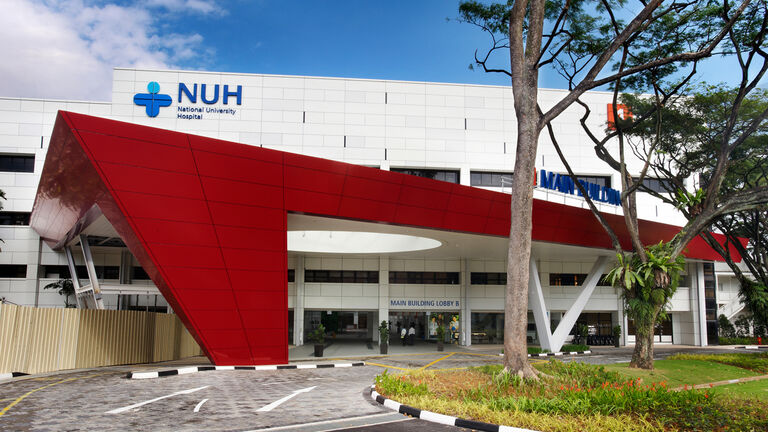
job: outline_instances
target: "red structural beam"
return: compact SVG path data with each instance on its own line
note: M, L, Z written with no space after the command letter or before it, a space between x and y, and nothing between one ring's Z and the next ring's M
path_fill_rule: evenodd
M31 225L51 247L58 248L68 243L89 223L104 214L211 360L217 364L255 364L282 363L288 361L286 216L289 212L494 236L508 236L510 220L510 198L506 194L333 161L66 112L59 111L33 209ZM610 249L611 242L589 210L534 199L532 240L571 245ZM679 227L641 220L641 239L647 244L672 239ZM685 251L690 259L721 260L699 237ZM631 244L621 216L605 215L627 249Z

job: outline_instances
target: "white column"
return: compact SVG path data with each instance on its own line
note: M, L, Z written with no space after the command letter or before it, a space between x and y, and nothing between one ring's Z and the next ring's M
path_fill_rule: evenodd
M607 266L608 260L606 256L599 256L589 273L585 281L579 294L572 305L562 318L552 336L552 351L559 351L562 347L567 337L587 303Z
M550 326L550 321L546 309L542 289L535 257L531 254L529 262L529 285L528 289L529 299L529 307L533 313L541 348L552 351L552 342Z
M294 327L293 342L295 346L299 346L303 345L304 327L304 306L305 302L304 267L304 256L296 256L295 262L296 267L294 271L294 283L296 292L296 296L294 306Z
M460 184L463 185L470 186L471 184L471 172L469 167L464 167L460 168Z
M375 324L375 328L378 329L379 324L384 320L389 321L389 257L385 255L379 256L379 298L378 319ZM373 333L373 341L379 341L379 334L378 330ZM390 345L394 337L399 338L399 335L390 334Z
M617 312L618 310L617 322L621 327L620 345L625 347L627 338L627 322L624 311L624 302L620 294L619 296Z
M695 264L697 284L696 291L696 299L695 320L696 318L695 326L698 334L698 338L695 338L697 346L708 346L706 320L705 297L705 284L703 267L703 263L699 262Z
M469 268L467 259L462 259L460 263L461 300L462 304L460 310L460 345L471 346L471 311L469 299L470 283L470 279Z

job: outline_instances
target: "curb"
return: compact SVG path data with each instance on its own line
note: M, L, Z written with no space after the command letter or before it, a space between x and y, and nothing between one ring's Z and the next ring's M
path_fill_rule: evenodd
M768 350L768 346L756 345L749 345L745 346L740 346L734 347L737 349L759 350Z
M436 413L411 407L386 398L375 391L375 385L371 385L371 397L373 400L387 408L391 409L405 415L431 422L452 426L488 432L539 432L533 430L493 424L482 422L462 419L455 417Z
M323 364L276 365L242 366L203 366L183 367L175 369L149 372L129 372L126 376L127 379L146 379L188 374L207 371L238 370L253 370L257 371L272 370L303 369L340 368L346 367L365 366L365 362L357 362L355 363Z
M535 357L546 357L557 356L572 355L570 356L577 355L585 355L592 354L592 351L589 350L585 351L562 352L551 353L547 353L529 354L527 356L528 358ZM504 356L504 354L500 352L499 356Z
M0 373L0 380L10 379L22 376L26 376L30 374L19 372L12 372L10 373Z

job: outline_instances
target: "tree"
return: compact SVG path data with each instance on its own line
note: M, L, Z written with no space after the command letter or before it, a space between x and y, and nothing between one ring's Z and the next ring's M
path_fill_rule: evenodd
M768 327L768 252L768 210L760 209L755 209L724 216L715 222L715 226L725 233L729 243L724 246L716 245L710 235L706 239L721 255L738 279L740 287L739 294L742 302L757 322ZM730 253L729 244L739 253L749 273L745 274L735 262ZM746 248L739 240L744 237L750 241ZM767 147L764 154L768 154Z
M44 289L56 289L59 295L64 295L65 306L66 308L75 307L77 304L69 304L69 297L75 295L74 285L71 279L62 279L48 284L44 286Z
M721 152L722 133L731 128L735 137L747 131L743 141L734 146L728 157L728 161L719 190L720 201L724 201L733 196L742 196L760 192L768 183L768 125L763 121L768 110L768 91L758 88L729 88L721 85L701 87L692 95L662 108L660 113L665 119L664 133L658 137L660 141L657 152L651 163L651 170L659 177L671 179L680 184L686 177L698 176L701 186L710 188ZM764 204L740 211L724 213L713 219L713 227L726 235L727 243L721 246L707 230L702 236L724 259L740 282L740 294L747 308L759 322L768 323L768 257L765 252L768 248L768 209ZM670 203L684 203L689 217L698 215L703 209L700 204L691 208L688 195L678 196L651 190L657 197ZM644 148L639 150L640 154L646 154L645 144L656 138L656 132L639 125L631 134L641 137ZM628 95L624 101L634 109L647 109L650 102ZM735 262L731 254L732 249L739 253L747 269L746 274ZM749 239L749 245L742 244L740 237Z
M652 78L669 76L682 66L694 64L712 54L750 2L746 0L733 11L726 0L722 4L711 1L670 2L663 5L661 0L642 2L633 10L624 0L511 0L506 3L488 5L473 1L462 2L459 11L461 20L478 26L491 36L492 44L484 56L475 55L475 64L487 72L504 73L510 77L517 120L517 140L514 171L518 173L532 173L540 135L545 126L553 137L551 122L574 103L582 104L579 99L586 91L607 85L619 88L627 84L638 88L647 87ZM533 175L515 175L511 185L511 205L513 217L510 226L505 312L504 369L529 377L537 374L527 361L525 332L527 313L533 183ZM540 69L550 67L569 79L569 92L545 111L538 105L538 80ZM611 237L618 254L624 254L618 239L591 202L594 213ZM637 232L636 214L630 213L633 207L628 201L624 206L626 222L632 232ZM509 51L509 70L493 62L493 55L501 50ZM641 261L647 261L645 250L637 235L633 235L633 246ZM604 71L610 62L615 67L611 72ZM633 17L627 23L620 16ZM622 195L624 202L632 198L628 195Z
M677 83L669 83L652 76L647 79L655 93L650 96L624 95L621 100L641 116L636 119L613 125L615 133L619 142L619 159L615 159L605 147L605 141L594 138L598 156L622 173L622 197L625 219L629 213L635 224L628 223L635 250L641 261L620 259L613 273L614 279L622 286L628 314L631 318L643 320L647 307L660 308L659 317L663 317L665 305L660 303L675 293L676 279L674 271L657 266L657 273L667 273L667 278L657 278L653 281L634 278L632 272L637 272L658 260L659 248L648 248L638 242L634 194L640 190L649 192L666 202L675 205L688 220L672 240L661 248L669 264L679 259L688 243L700 234L723 256L729 256L729 245L720 245L708 230L711 225L732 215L759 210L768 202L768 190L765 136L768 107L766 92L756 87L768 70L768 55L763 51L768 25L765 1L752 4L746 9L741 20L728 30L728 37L722 46L723 52L732 54L741 69L741 81L734 89L722 86L703 86L679 97L675 96L692 75ZM652 368L653 351L652 328L643 330L638 326L638 338L630 366ZM634 155L645 163L638 180L627 174L624 150L626 140ZM665 295L657 298L647 297L644 305L638 304L635 294L648 290L647 282L652 282L653 290L663 288ZM649 171L666 180L664 191L655 191L645 185L644 180ZM754 289L757 285L743 283L742 287L752 287L752 295L746 296L764 309L768 309L764 290ZM688 179L699 181L694 191L684 183ZM738 248L745 249L734 237L730 243ZM620 89L618 84L613 92L616 99ZM727 8L723 8L720 15L727 17Z

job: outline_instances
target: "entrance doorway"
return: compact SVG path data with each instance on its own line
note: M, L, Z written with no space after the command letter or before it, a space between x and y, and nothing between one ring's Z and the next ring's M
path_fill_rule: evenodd
M305 310L305 339L307 333L316 328L320 324L324 325L326 336L326 340L332 342L336 341L347 340L367 342L372 338L375 324L373 316L374 312L368 311L317 311Z
M415 341L437 341L437 334L436 334L438 315L442 315L443 325L445 331L444 342L449 343L451 339L450 322L451 324L452 317L460 315L458 311L444 311L436 312L426 311L422 312L410 311L390 311L389 315L390 331L392 335L392 343L398 343L400 338L400 330L404 327L407 331L413 323L415 334Z

